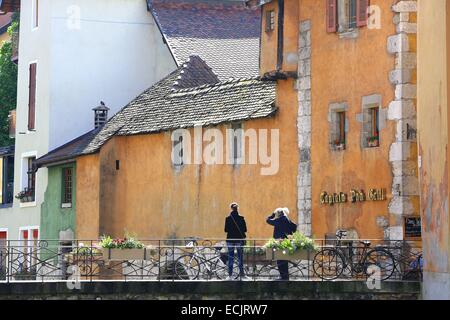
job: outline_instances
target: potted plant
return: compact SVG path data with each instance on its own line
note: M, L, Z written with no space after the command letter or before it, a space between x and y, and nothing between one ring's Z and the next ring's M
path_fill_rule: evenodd
M368 146L371 147L378 147L379 145L379 137L377 133L376 134L367 138Z
M267 242L264 247L266 250L266 258L270 260L287 260L291 261L304 260L308 260L314 256L313 252L317 251L317 247L312 239L307 237L300 232L296 232L292 235L291 235L286 239L272 239Z
M340 140L336 139L334 142L333 147L334 145L334 150L338 151L342 151L345 150L345 142L341 142Z
M151 247L146 247L139 241L132 237L127 237L119 239L114 239L109 236L103 236L100 242L100 246L105 260L116 261L139 260L149 260L151 256L156 254L156 250Z

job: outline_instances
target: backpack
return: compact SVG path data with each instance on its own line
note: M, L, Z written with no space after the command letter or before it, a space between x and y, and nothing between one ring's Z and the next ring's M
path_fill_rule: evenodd
M288 220L289 222L289 231L290 231L289 235L291 235L297 231L297 226L298 228L297 224L296 224L290 220Z

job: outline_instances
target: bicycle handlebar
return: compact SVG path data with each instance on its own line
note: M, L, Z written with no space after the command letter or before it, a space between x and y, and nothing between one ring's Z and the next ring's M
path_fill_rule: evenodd
M336 233L336 237L339 239L341 239L345 236L347 236L347 231L345 230L338 230Z

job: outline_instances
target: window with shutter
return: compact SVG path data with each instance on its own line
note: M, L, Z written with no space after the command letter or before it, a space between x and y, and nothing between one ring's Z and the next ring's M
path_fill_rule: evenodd
M357 26L360 27L367 26L368 22L368 14L369 0L356 0L357 2Z
M37 65L36 63L32 63L31 65L30 63L29 78L29 100L28 121L28 130L34 130L35 128L35 115L36 93L36 79Z
M332 33L337 31L337 0L326 0L327 10L327 32L328 32Z

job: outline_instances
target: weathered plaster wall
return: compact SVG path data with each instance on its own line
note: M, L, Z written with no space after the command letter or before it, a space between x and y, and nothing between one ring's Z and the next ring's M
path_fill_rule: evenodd
M447 1L443 0L419 0L418 33L418 113L419 149L421 160L420 178L421 182L421 207L425 269L424 274L423 297L427 299L450 299L450 228L448 202L449 196L448 152L449 126L449 78L450 66L449 62L450 44L450 9Z
M75 233L76 192L76 168L75 163L50 167L48 170L48 182L47 189L44 196L44 202L41 207L41 224L40 228L41 234L41 239L52 240L56 240L60 239L60 232L70 230ZM73 199L72 208L62 208L62 169L69 167L73 168Z
M79 177L89 174L91 178L86 177L77 181L77 229L79 237L95 233L97 205L100 209L100 223L99 234L109 234L113 236L123 236L125 231L136 234L139 238L168 238L194 236L218 238L224 237L224 220L229 211L229 204L236 200L240 205L240 211L246 218L248 226L248 237L265 238L272 236L273 228L266 224L265 219L277 206L289 207L294 221L296 221L296 187L298 156L296 150L297 141L296 130L296 93L290 92L285 88L293 87L294 81L279 81L284 93L278 97L279 110L275 118L255 120L242 123L244 129L279 129L280 145L280 165L278 173L272 176L263 176L260 171L261 165L241 165L234 169L232 165L186 165L180 170L174 169L171 162L171 138L170 133L121 137L116 137L107 142L99 153L100 172L95 171L95 157L81 157L76 164ZM100 173L100 189L92 181L98 178ZM120 160L120 169L116 171L116 160ZM225 126L216 127L224 133ZM246 156L248 160L248 145Z
M337 228L345 228L354 231L353 236L369 238L380 238L389 237L387 228L393 222L390 217L388 207L392 194L393 176L389 156L390 148L396 137L396 128L394 123L387 120L387 106L394 98L394 87L389 80L389 74L395 65L395 57L389 54L387 47L387 38L396 33L391 7L396 1L375 0L370 2L381 9L381 29L359 28L359 35L354 38L340 38L338 34L327 33L325 24L326 10L326 1L303 0L299 9L300 21L311 20L311 74L310 78L312 109L311 159L312 163L312 233L317 237L323 237L328 233L334 233ZM381 145L376 148L361 148L361 142L363 97L377 95L381 96L380 125L381 131L380 135ZM319 199L321 192L348 192L353 188L367 191L372 188L386 188L388 201L353 204L349 203L331 206L321 205ZM328 117L330 103L344 103L348 105L347 116L347 140L345 151L331 151L329 138L330 124ZM414 204L418 213L418 199Z
M261 48L260 61L260 73L263 74L277 69L278 26L278 1L273 1L262 7L262 18ZM283 42L283 58L282 71L297 71L298 57L298 14L299 0L284 0ZM270 32L266 32L266 12L271 11L272 9L275 13L275 29Z

